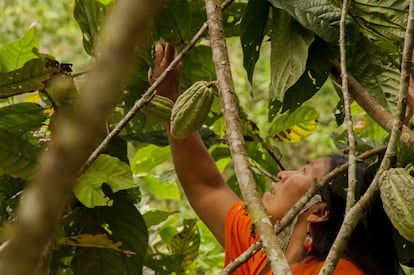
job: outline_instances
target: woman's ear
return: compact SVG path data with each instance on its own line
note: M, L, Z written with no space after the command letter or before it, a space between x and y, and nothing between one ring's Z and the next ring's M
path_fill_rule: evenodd
M309 209L309 214L307 218L307 221L310 223L317 223L322 222L328 220L330 216L330 212L326 203L327 202L319 202L315 204Z

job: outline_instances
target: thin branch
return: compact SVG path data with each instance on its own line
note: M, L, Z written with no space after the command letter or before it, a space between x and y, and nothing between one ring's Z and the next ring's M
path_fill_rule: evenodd
M227 137L235 167L235 171L242 194L251 215L253 224L255 224L266 254L274 274L291 274L290 269L284 254L279 244L268 216L262 204L260 197L256 191L256 185L250 165L247 156L235 95L228 54L226 43L224 35L222 14L219 0L205 0L210 40L216 72L219 92Z
M366 192L361 198L345 215L344 221L329 253L322 269L319 274L329 274L333 270L349 239L355 227L362 215L370 206L378 195L378 179L382 172L390 168L393 159L396 155L397 148L401 135L406 107L406 102L409 86L409 81L411 69L411 60L413 47L414 33L414 0L410 0L409 5L409 9L401 66L401 75L397 110L392 125L392 129L390 139L385 154L385 156L380 165L380 167L373 181Z
M156 93L156 89L162 82L166 78L167 74L173 70L181 61L188 52L193 48L196 43L202 36L207 29L207 23L204 23L199 30L190 41L183 49L174 59L165 70L160 75L141 97L135 102L133 106L128 112L122 119L112 130L96 148L89 157L85 163L80 170L78 174L80 176L88 169L97 158L102 151L110 142L114 137L116 137L135 115ZM234 0L228 0L222 3L221 9L224 9L230 5Z
M340 25L340 39L339 37L340 51L341 70L342 78L342 90L344 102L344 106L346 123L347 127L348 147L348 160L349 164L348 171L348 183L346 205L346 210L347 212L355 202L356 171L355 144L355 138L353 128L353 123L350 105L351 105L351 99L349 94L348 81L348 76L346 64L345 28L347 12L348 8L348 1L344 0L341 14Z
M233 272L244 263L246 262L259 251L262 249L262 243L259 239L259 241L253 244L238 257L237 258L232 260L222 271L217 274L219 275L225 275L230 274Z

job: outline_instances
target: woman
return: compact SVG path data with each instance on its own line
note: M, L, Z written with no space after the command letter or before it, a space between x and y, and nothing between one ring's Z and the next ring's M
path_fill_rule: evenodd
M252 231L251 220L241 201L227 185L203 143L199 135L195 132L183 139L173 139L169 133L169 125L166 125L176 172L180 182L192 207L218 240L225 248L225 260L226 264L238 256L253 243L258 240L258 236ZM285 252L293 274L317 274L320 269L339 228L343 218L344 200L333 191L335 183L321 191L319 195L315 196L284 235L286 241ZM280 220L283 216L310 187L315 179L319 180L340 163L344 161L336 157L325 157L311 161L299 171L283 171L278 173L278 182L273 184L271 192L264 193L263 203L273 223ZM370 251L371 243L365 242L371 239L361 222L351 237L350 243L338 264L334 274L381 274L383 268L388 268L384 274L394 274L396 270L394 253L383 262L377 261L377 257ZM162 73L176 55L175 49L171 46L158 44L155 49L155 63L151 79L154 79ZM266 255L262 252L258 252L251 259L236 270L234 274L271 274L271 270L266 266ZM179 80L181 69L181 64L172 71L158 88L158 94L169 97L174 100L178 97ZM388 233L382 236L392 236Z

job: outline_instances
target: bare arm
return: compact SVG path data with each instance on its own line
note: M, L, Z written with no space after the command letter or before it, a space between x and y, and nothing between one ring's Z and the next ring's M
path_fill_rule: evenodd
M166 126L174 162L175 169L179 180L191 205L195 211L203 221L210 229L219 241L224 245L224 224L226 215L230 207L239 199L227 185L220 172L217 168L214 160L209 153L198 133L194 132L188 137L181 139L173 139L169 133L169 125ZM153 77L158 76L168 65L173 60L175 53L174 48L168 44L164 46L157 45L156 49L155 64ZM178 66L174 71L170 72L164 82L158 87L158 94L166 96L174 100L178 97L178 88L181 66Z

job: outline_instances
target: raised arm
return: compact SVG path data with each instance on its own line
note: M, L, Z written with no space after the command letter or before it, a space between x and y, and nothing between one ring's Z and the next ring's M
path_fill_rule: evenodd
M224 223L227 212L232 205L239 199L227 185L215 164L214 160L209 153L198 133L196 131L186 138L180 139L174 139L169 133L169 125L166 126L172 153L175 169L179 180L191 205L197 214L210 229L219 241L224 245ZM155 51L155 63L152 77L158 77L174 58L175 54L175 49L170 45L165 45L157 44ZM176 100L178 93L181 64L175 70L169 73L167 77L158 88L158 94Z

